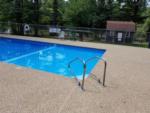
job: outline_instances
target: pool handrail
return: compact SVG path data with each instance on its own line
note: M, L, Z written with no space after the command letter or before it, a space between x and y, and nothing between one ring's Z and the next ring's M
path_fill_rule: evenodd
M84 68L83 75L82 83L81 87L83 91L84 89L84 83L86 71L86 65L85 61L78 57L75 58L68 63L68 68L70 69L71 68L71 64L75 62L76 61L80 61L83 65L83 70ZM79 82L79 84L80 84L80 83Z
M94 60L95 59L102 59L100 60L104 62L104 67L103 80L103 86L105 86L106 70L107 68L107 61L104 59L98 56L93 56L95 57L92 57L88 59L85 61L78 57L77 57L69 62L68 64L68 68L71 68L71 64L76 61L80 61L83 65L83 70L84 68L83 72L83 76L81 88L83 91L84 89L85 77L86 73L87 65L89 62ZM100 79L98 81L100 84Z
M105 86L105 82L106 74L107 65L107 61L103 58L98 56L93 56L95 57L92 57L86 60L86 66L87 64L87 63L94 60L95 59L102 59L100 60L104 62L104 67L103 80L103 86ZM98 81L100 84L100 79Z
M68 63L68 67L70 68L70 66L73 62L78 61L79 61L83 64L85 64L85 61L78 57L75 58Z

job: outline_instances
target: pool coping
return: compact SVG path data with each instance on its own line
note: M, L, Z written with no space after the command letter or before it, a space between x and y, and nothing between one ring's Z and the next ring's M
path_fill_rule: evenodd
M16 39L23 40L36 41L34 42L38 41L36 42L42 42L51 44L55 44L67 46L78 47L90 49L105 50L103 51L107 50L106 51L108 50L105 48L100 48L89 46L85 46L74 44L67 43L63 43L62 41L78 42L79 42L81 41L76 41L64 40L56 39L39 37L35 37L25 36L11 35L1 35L0 33L0 37L5 38L11 38ZM60 40L61 42L58 42L56 44L55 40L56 40ZM50 41L54 40L53 42Z

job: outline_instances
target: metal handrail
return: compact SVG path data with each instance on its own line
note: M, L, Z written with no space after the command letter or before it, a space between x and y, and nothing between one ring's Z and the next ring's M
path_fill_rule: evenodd
M81 87L83 91L84 89L84 83L86 71L86 65L85 61L78 57L72 60L68 63L68 68L71 68L71 64L75 62L76 61L80 61L83 65L83 70L84 68L83 72L83 76L82 83ZM79 84L80 84L80 83L79 82Z
M95 57L92 57L86 60L85 64L86 63L87 66L87 63L94 60L95 59L101 59L104 63L104 67L103 80L103 86L105 86L105 82L106 74L107 62L106 60L98 56L93 56ZM100 84L100 79L98 81Z
M101 59L101 57L97 56L93 56L95 57L92 57L86 60L86 64L87 63L95 59Z
M70 69L70 73L74 75L75 79L78 83L79 86L81 86L81 84L74 72L73 69L69 68Z
M70 65L74 62L78 60L79 61L83 64L85 64L85 61L78 57L76 57L76 58L72 60L68 63L68 67L70 68Z
M86 71L87 65L87 63L95 59L101 59L104 63L104 67L103 80L103 86L105 86L106 70L107 66L107 61L104 59L98 56L93 56L95 57L92 57L88 59L85 61L78 57L72 60L68 63L68 68L71 68L71 64L76 61L80 61L83 65L83 70L84 68L83 73L82 85L81 86L82 90L84 90L84 84ZM100 84L100 79L98 81Z

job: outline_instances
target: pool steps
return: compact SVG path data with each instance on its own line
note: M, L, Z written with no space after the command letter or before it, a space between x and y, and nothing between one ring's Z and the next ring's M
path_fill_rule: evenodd
M92 57L88 59L85 61L78 57L72 60L68 63L68 67L71 73L74 74L75 77L78 81L79 87L81 84L81 88L84 92L84 89L85 91L84 86L86 74L87 64L92 61L96 59L98 59L104 62L104 66L103 79L103 86L105 86L106 73L107 65L107 61L101 57L97 56L93 56L95 57ZM80 61L83 65L83 77L82 75L83 79L82 77L82 83L80 83L78 79L77 79L75 74L74 73L72 68L71 70L71 64L77 61ZM100 79L98 79L98 82L101 83Z

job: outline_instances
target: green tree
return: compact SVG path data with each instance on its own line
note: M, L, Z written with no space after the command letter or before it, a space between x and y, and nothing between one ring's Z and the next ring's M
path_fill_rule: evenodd
M8 22L8 21L20 23L24 23L43 24L64 25L78 26L81 27L95 27L104 28L107 20L119 20L130 21L134 21L137 23L141 23L145 20L146 16L142 14L146 9L145 3L146 5L146 0L115 0L117 1L111 0L68 0L70 1L66 2L63 0L34 0L35 2L34 4L32 0L0 0L0 21L3 21ZM34 5L37 3L38 1L38 5Z
M143 13L146 9L146 0L127 0L121 1L123 0L118 0L118 4L120 8L120 14L118 16L119 18L117 19L129 21L133 21L138 23L139 22L143 22L141 21L145 18L143 17L142 17L141 13L142 15L142 11ZM123 18L120 18L121 17Z
M3 22L11 21L13 17L14 13L13 10L14 12L14 6L13 8L14 1L10 0L0 0L0 21L5 21Z
M104 27L105 25L106 20L107 20L112 18L112 14L113 2L114 4L113 0L70 0L67 5L64 16L64 20L68 22L68 23L76 26L93 27Z
M63 17L63 18L66 23L67 24L75 26L82 26L86 27L88 26L92 26L93 22L94 24L93 16L96 16L95 8L96 6L96 1L88 0L70 0L67 5L65 9L65 11Z

